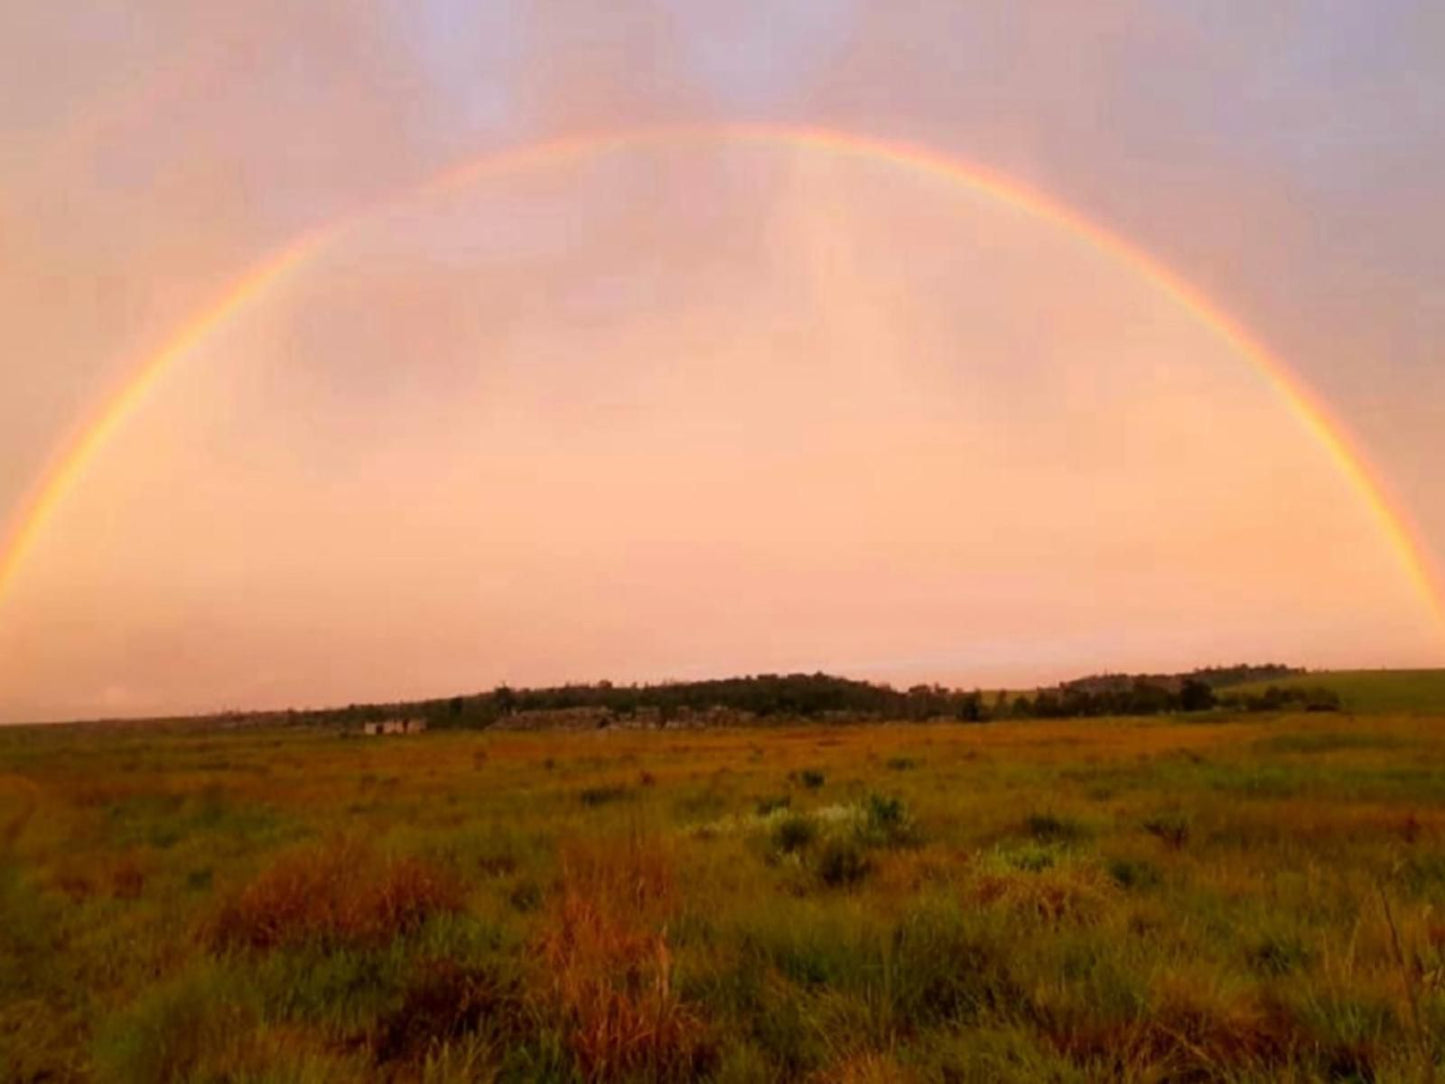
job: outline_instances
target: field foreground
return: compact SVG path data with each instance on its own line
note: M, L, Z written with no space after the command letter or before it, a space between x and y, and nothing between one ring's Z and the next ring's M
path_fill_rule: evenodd
M220 1081L485 1080L949 1081L1054 1080L1427 1080L1445 1060L1445 730L1438 716L1214 718L1199 722L1123 720L578 734L460 732L367 739L305 729L225 732L55 728L0 731L0 1073L14 1080Z

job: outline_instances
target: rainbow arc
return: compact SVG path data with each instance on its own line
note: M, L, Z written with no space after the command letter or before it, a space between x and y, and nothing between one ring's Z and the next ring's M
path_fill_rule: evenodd
M449 193L503 174L551 168L609 153L691 143L760 145L795 149L886 164L977 193L1063 229L1135 271L1184 308L1256 370L1323 451L1371 513L1413 587L1433 617L1445 645L1445 592L1408 513L1389 491L1360 448L1316 394L1280 360L1199 291L1141 249L1062 204L1015 181L922 147L828 130L752 124L651 127L569 137L491 153L464 162L397 196L333 221L304 234L245 273L218 298L176 330L156 352L140 360L119 390L58 454L18 510L0 548L0 604L20 568L65 499L108 444L170 370L196 354L224 326L263 301L345 235L391 209Z

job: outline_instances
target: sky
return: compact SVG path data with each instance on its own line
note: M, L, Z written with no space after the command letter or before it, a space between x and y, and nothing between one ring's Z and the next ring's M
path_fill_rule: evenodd
M653 680L815 668L894 682L1029 686L1103 669L1160 670L1265 658L1318 667L1445 664L1439 571L1445 559L1445 249L1444 8L1405 0L998 2L415 1L198 4L168 0L68 2L0 8L0 711L0 722L299 706L575 680ZM1277 361L1266 365L1160 281L1166 273Z

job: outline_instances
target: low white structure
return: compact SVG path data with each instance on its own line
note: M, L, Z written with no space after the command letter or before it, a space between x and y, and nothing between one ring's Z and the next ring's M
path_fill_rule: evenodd
M371 735L419 733L426 730L426 719L394 719L375 722L370 722L363 724L362 733Z

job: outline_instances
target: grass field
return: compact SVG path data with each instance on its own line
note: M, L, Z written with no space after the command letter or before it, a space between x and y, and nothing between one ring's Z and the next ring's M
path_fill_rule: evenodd
M1270 685L1286 688L1325 688L1338 693L1346 711L1370 714L1393 713L1411 713L1445 715L1445 669L1426 670L1391 670L1335 671L1304 674L1266 682L1230 687L1228 693L1260 694Z
M1424 716L1292 716L695 731L554 733L452 732L370 739L317 731L6 730L0 741L0 1074L30 1081L679 1080L753 1081L1428 1080L1445 1054L1445 720Z

